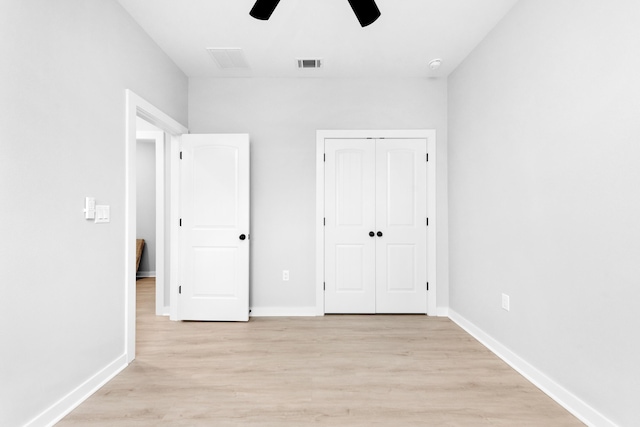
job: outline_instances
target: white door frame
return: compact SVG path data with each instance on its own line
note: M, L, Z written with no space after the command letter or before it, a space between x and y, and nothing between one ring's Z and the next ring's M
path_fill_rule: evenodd
M137 141L136 128L136 118L139 117L154 125L169 135L171 140L170 145L172 154L178 149L180 135L188 132L187 128L127 88L125 92L126 101L125 142L125 237L124 241L125 249L125 290L125 350L127 363L133 362L135 355L136 309L136 252L135 248L136 234L136 145ZM173 243L170 250L171 284L177 279L177 249ZM177 231L172 223L170 235L171 242L175 242L174 236L177 237ZM172 198L171 218L173 218L176 201ZM173 191L174 183L172 178L172 195L177 195ZM174 156L172 156L172 171L173 169Z
M316 138L316 316L324 316L324 271L325 265L324 232L325 202L324 145L327 138L353 139L410 138L423 138L427 140L427 151L429 158L427 169L427 208L429 223L427 231L428 247L427 259L429 288L427 304L427 315L437 316L436 299L437 284L436 279L436 232L437 228L436 203L436 131L432 129L421 129L419 130L318 130Z
M169 315L169 306L168 301L165 301L165 225L165 182L166 178L165 171L165 133L160 131L137 131L137 141L150 141L154 143L155 151L155 209L156 217L155 238L156 242L154 255L156 268L155 275L156 292L155 303L155 309L156 315Z

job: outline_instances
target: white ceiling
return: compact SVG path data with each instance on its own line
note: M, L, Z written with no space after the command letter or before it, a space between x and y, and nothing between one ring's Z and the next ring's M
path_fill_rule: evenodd
M360 26L347 0L281 0L269 21L261 21L248 16L255 0L117 0L189 77L439 77L449 75L518 0L376 0L382 15L376 22L364 29ZM219 69L205 48L242 48L249 64L249 69ZM297 70L296 58L322 58L325 66L319 70ZM430 70L427 63L434 58L443 58L442 68L435 72Z

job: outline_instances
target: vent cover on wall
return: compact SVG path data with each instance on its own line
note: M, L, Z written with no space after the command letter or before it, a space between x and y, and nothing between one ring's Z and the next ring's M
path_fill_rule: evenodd
M206 48L208 52L221 69L248 69L249 65L245 57L243 50L239 48Z
M297 59L298 68L301 69L315 69L322 68L322 59Z

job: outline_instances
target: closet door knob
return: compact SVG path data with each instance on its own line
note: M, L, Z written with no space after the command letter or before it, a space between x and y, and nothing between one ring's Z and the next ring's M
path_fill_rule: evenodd
M246 235L245 234L241 234L239 237L240 240L244 240L246 239Z
M382 237L383 235L384 234L380 231L378 231L377 234L378 237Z
M370 231L369 234L370 237L374 237L375 235L376 234L372 231Z

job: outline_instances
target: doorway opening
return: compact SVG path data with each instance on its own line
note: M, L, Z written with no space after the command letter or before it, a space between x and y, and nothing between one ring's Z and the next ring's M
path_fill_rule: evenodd
M163 131L139 117L136 123L136 179L136 245L137 249L136 274L136 279L155 277L155 315L169 315L169 306L170 296L168 287L169 281L165 279L170 276L170 258L167 250L171 247L168 241L169 233L166 221L170 199L170 192L166 184L170 182L170 168L167 163L165 135Z
M138 120L141 119L159 129L163 135L160 139L164 140L163 147L168 148L167 153L169 160L165 163L169 165L170 170L177 170L177 161L179 153L179 136L188 132L187 128L130 90L126 90L126 127L125 150L126 155L125 180L125 276L125 348L127 363L131 363L135 359L136 337L136 254L137 224L136 218L137 194L137 160ZM164 279L169 285L167 302L177 296L171 295L177 287L170 284L177 282L177 246L166 243L174 240L177 235L177 222L171 220L178 217L176 197L163 205L168 208L162 210L166 215L165 228L166 234L165 245L170 249L162 251L167 255L162 259L170 274ZM178 196L176 174L169 174L168 180L165 173L165 194Z

